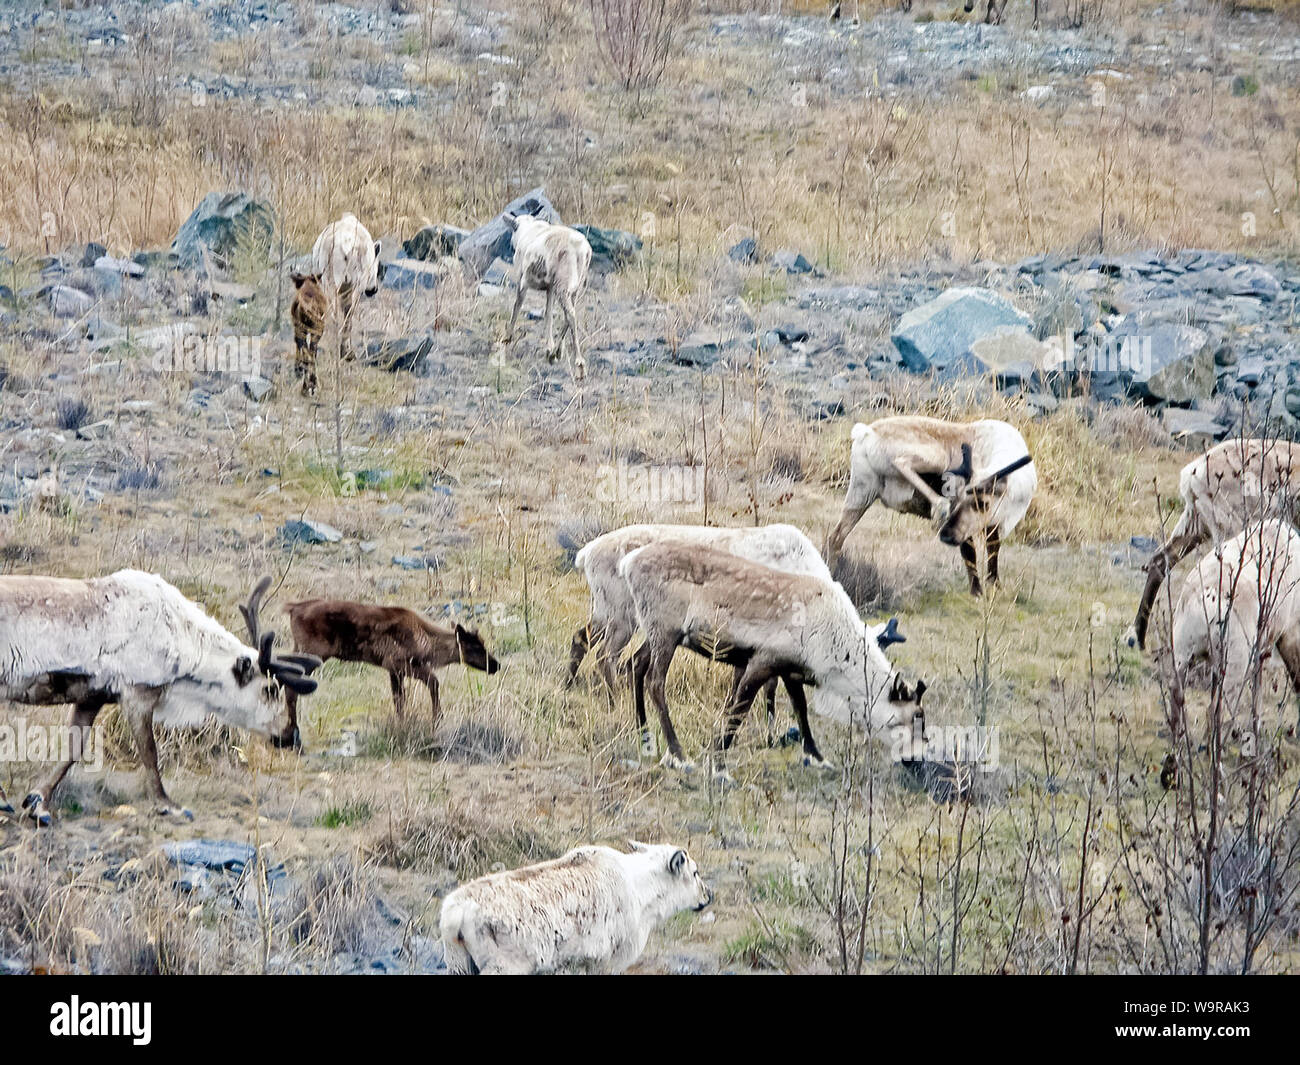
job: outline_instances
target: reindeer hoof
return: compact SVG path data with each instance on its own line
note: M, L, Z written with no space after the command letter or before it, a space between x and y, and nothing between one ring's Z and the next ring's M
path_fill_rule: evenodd
M675 770L686 773L693 773L696 767L693 763L675 756L670 752L666 752L659 763L662 767Z
M712 774L712 780L715 785L723 789L735 787L737 783L725 767L714 767Z
M657 747L652 737L647 735L642 738L640 746L641 753L643 758L652 759L657 755Z
M1125 644L1130 648L1136 648L1141 649L1134 626L1130 626L1125 632L1122 637Z
M802 765L806 768L827 771L831 771L836 768L832 763L820 757L805 753L802 760Z
M22 805L24 809L28 811L29 818L39 827L50 827L52 823L52 817L46 806L45 797L39 792L31 792L24 799Z

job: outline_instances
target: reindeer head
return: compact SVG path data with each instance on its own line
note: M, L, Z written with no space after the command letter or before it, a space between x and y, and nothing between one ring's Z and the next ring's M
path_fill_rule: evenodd
M256 713L249 715L248 726L269 734L276 747L301 747L295 712L286 708L285 690L300 695L310 694L317 688L317 682L308 675L321 665L321 659L311 654L291 653L278 657L273 655L274 631L260 631L259 614L261 602L271 583L271 578L267 575L256 585L247 602L240 607L250 638L250 646L257 649L256 663L246 655L238 658L232 670L239 689L257 701ZM281 719L285 724L275 726Z
M455 622L455 637L460 660L465 665L492 674L499 670L500 664L487 650L479 635Z
M985 527L990 506L1006 491L1006 477L1032 462L1032 458L1027 454L1004 467L978 480L974 479L971 445L962 444L962 463L943 474L943 495L952 502L949 514L939 531L939 541L951 546L956 546L971 540Z

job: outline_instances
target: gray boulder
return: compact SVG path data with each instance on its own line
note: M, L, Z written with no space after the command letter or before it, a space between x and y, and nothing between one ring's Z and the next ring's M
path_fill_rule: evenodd
M903 315L890 337L906 368L913 372L922 373L932 369L948 374L957 374L966 370L983 371L982 365L971 356L971 345L978 340L996 333L1017 330L1027 333L1032 324L1031 318L998 294L987 289L956 287Z
M540 186L514 200L499 214L490 221L474 230L460 242L457 253L462 261L472 270L475 276L481 278L494 259L501 258L513 263L513 232L504 220L507 214L531 214L553 224L561 224L561 218L545 194L545 188Z
M1214 417L1205 412L1174 407L1168 407L1161 412L1161 419L1164 427L1174 439L1192 450L1206 450L1216 442L1224 437L1228 431L1228 426L1216 421Z
M1215 345L1208 332L1188 325L1159 325L1143 329L1128 321L1120 324L1110 338L1098 369L1100 373L1114 373L1126 384L1129 395L1151 402L1166 402L1183 405L1209 397L1215 384L1214 353Z
M800 252L789 249L783 249L775 254L772 258L772 265L777 269L793 275L814 273L813 264Z
M64 285L53 285L44 293L56 318L78 318L90 312L95 303L95 298L79 289Z
M179 229L171 245L171 250L181 267L193 269L202 266L205 250L217 266L225 266L230 256L242 242L249 242L264 254L269 252L274 216L270 205L240 192L212 192L205 197Z
M293 520L286 521L277 531L281 540L286 543L316 544L337 543L342 540L342 533L326 523L309 520Z
M432 224L424 227L402 244L403 253L410 259L421 261L431 261L456 255L463 240L469 235L469 231L457 227L444 224Z
M635 259L642 249L643 241L634 234L623 230L602 228L590 225L578 225L572 227L583 235L591 245L593 256L593 265L598 269L607 270L620 268Z
M759 251L757 241L751 237L747 237L738 242L728 250L728 258L735 263L749 265L757 263L759 258Z
M437 269L433 263L412 258L393 260L385 263L383 286L398 291L431 290L437 287L439 280Z
M432 349L434 342L433 335L428 334L420 336L387 338L371 341L367 347L365 361L370 365L392 372L404 371L417 372Z

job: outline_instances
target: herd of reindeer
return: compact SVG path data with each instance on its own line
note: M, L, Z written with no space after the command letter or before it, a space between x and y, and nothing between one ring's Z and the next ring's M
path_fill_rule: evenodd
M756 697L764 693L770 723L778 685L784 686L798 721L805 766L826 767L811 728L805 688L812 687L814 714L868 732L907 725L924 733L924 680L905 681L885 653L902 639L896 618L868 625L831 573L845 541L873 503L929 521L942 544L958 547L973 595L998 582L999 547L1026 514L1037 488L1037 472L1021 432L1003 420L956 421L894 415L852 428L849 483L840 518L821 551L793 525L744 528L639 523L597 536L578 552L574 563L591 590L590 618L572 637L568 684L590 650L611 697L630 686L641 753L658 754L646 713L647 690L658 716L667 768L693 768L673 728L665 690L669 668L680 646L733 669L720 732L707 751L711 773L726 778L725 756ZM212 718L265 735L277 746L300 747L297 701L318 689L317 671L326 659L368 663L388 671L396 713L403 714L409 680L425 684L436 724L440 709L437 670L455 662L492 674L501 667L475 631L401 607L316 598L285 605L294 649L280 652L259 615L272 580L264 577L241 608L248 639L233 634L159 575L127 570L88 579L27 575L0 576L0 699L23 704L70 705L73 730L90 728L104 705L117 704L130 728L158 813L189 815L169 798L159 773L154 727L197 727ZM1147 579L1128 641L1144 649L1152 611L1170 569L1201 544L1214 544L1171 600L1171 729L1184 728L1183 676L1198 657L1216 663L1229 708L1274 649L1300 694L1300 536L1292 526L1300 485L1300 444L1235 437L1189 463L1181 473L1182 515L1146 567ZM576 962L608 970L624 969L641 953L650 928L674 911L706 905L711 895L682 848L634 844L631 853L586 846L528 873L496 873L460 888L444 901L442 924L449 965L462 972L538 971ZM315 351L329 307L341 308L340 355L358 292L374 293L383 277L378 246L353 215L328 226L313 250L313 272L295 274L294 323L304 390L315 389ZM531 219L509 219L516 246L516 315L527 287L546 292L548 345L552 294L560 301L577 369L582 369L573 300L583 287L591 250L577 231ZM21 801L28 818L40 827L52 825L52 795L76 760L75 750ZM571 907L554 907L555 890L599 899L580 928ZM0 812L17 817L0 789Z

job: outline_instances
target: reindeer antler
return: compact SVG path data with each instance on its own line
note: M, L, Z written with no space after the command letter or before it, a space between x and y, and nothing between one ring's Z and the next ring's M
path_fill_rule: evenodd
M282 684L301 694L308 694L316 689L316 682L307 676L322 665L322 660L317 656L300 652L292 652L281 657L274 656L273 649L275 634L274 630L261 631L259 616L262 601L272 582L271 576L264 576L255 587L246 604L241 604L239 608L249 631L250 643L258 649L258 665L262 673L273 677Z

